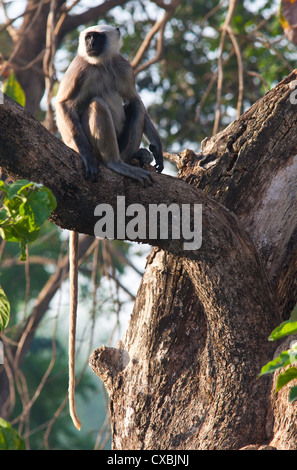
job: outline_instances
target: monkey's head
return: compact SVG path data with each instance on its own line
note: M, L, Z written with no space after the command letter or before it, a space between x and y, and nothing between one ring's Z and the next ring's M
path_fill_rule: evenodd
M106 25L102 25L100 26L96 25L83 30L80 34L79 41L78 54L90 63L95 65L110 57L114 54L118 53L121 47L122 43L120 32L119 28Z

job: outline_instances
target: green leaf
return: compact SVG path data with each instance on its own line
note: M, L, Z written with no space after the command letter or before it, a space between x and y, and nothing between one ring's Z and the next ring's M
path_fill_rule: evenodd
M0 286L0 331L4 331L9 321L10 313L10 305L8 300L3 289Z
M25 94L22 88L17 80L15 75L14 72L11 72L8 79L5 82L3 88L3 92L8 96L17 102L24 107L26 99L25 98Z
M268 339L272 341L276 340L288 335L292 335L297 333L297 321L296 321L289 320L284 322L276 328L275 328L271 334Z
M290 358L288 351L283 351L282 353L273 360L269 362L265 365L262 367L260 375L261 376L265 374L272 373L281 368L291 363Z
M275 392L277 392L287 384L291 381L297 378L297 368L295 367L291 367L289 368L278 376L276 385Z
M34 183L28 181L28 180L23 179L7 185L6 184L7 188L8 199L12 199L13 198L17 195L19 191L25 188L34 186Z
M0 191L8 192L7 191L7 186L2 179L1 181L0 179Z
M0 225L6 221L7 217L7 210L5 208L1 208L3 209L0 209Z
M36 240L39 234L40 227L48 218L57 205L56 200L54 196L49 189L40 184L33 183L26 180L21 180L6 186L6 190L3 205L0 211L0 234L3 239L12 242L19 242L21 246L21 260L26 260L26 245Z
M23 450L25 449L24 442L19 435L16 430L12 428L12 426L8 422L1 418L0 419L0 450Z
M294 402L297 398L297 386L292 386L294 387L291 387L289 394L289 402Z
M34 215L35 222L37 226L40 226L47 220L51 213L56 207L56 201L54 197L48 188L43 187L36 191L32 191L28 196L27 200L31 208Z

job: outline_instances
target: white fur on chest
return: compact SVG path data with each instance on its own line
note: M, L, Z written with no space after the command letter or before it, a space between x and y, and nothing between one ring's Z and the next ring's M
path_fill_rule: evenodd
M125 118L125 114L123 106L123 99L119 91L120 87L120 82L116 76L113 73L109 64L96 66L91 66L88 68L88 72L85 76L84 82L79 92L78 99L85 107L86 102L90 102L95 98L101 98L106 104L111 114L117 135L119 135L123 129Z

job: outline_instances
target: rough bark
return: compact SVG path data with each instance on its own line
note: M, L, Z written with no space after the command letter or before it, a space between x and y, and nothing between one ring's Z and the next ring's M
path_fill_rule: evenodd
M14 47L17 47L12 63L16 65L16 76L25 93L26 99L26 107L32 114L36 114L39 109L39 105L45 89L45 82L43 70L43 58L42 53L45 47L45 41L47 18L50 6L49 2L45 2L42 6L38 0L29 0L27 4L26 11L30 13L24 15L24 21L19 31L13 35ZM33 61L32 67L27 68L27 65ZM34 60L39 57L39 60Z
M296 137L297 105L291 103L290 98L293 88L289 85L297 79L295 71L257 102L236 121L211 139L205 139L201 154L188 166L181 169L179 176L189 183L194 184L236 214L242 226L251 237L259 254L273 289L277 296L281 306L282 314L285 319L296 303L297 271L296 259L297 255L297 201L296 197L297 167L297 141Z
M287 388L275 397L272 382L256 378L268 355L272 359L273 355L267 340L267 331L272 330L279 315L286 320L296 301L297 198L296 193L297 171L296 142L296 105L290 103L290 83L296 79L296 71L292 74L221 133L205 141L200 156L186 151L180 158L180 177L213 197L236 215L245 234L249 234L260 259L252 267L250 253L240 245L233 244L234 239L219 222L211 226L215 233L211 237L204 219L202 248L195 259L178 258L171 254L155 250L149 260L145 275L139 290L127 333L120 346L124 367L119 373L108 361L100 362L100 349L96 350L91 358L92 369L103 379L109 391L113 433L113 445L115 449L235 449L254 444L257 449L269 444L278 449L297 449L296 404L287 404ZM98 371L98 364L105 367L105 375ZM110 379L106 383L106 371Z
M271 345L267 344L267 333L270 329L270 322L276 321L274 300L264 279L258 262L242 244L229 233L232 242L212 254L208 260L194 260L181 259L164 251L155 252L151 255L137 298L127 333L121 345L123 370L119 371L111 367L112 361L100 360L100 349L94 352L91 363L96 373L99 355L99 363L109 374L108 380L101 370L99 374L104 381L110 394L110 404L114 449L232 449L244 446L248 442L262 442L266 439L264 426L269 382L256 380L263 361L272 355ZM247 283L254 294L247 296ZM217 262L212 266L212 256L217 258Z
M183 251L183 240L149 239L149 233L142 242L154 245L137 297L127 333L117 348L100 348L94 352L90 360L92 368L102 379L109 393L113 435L113 448L118 449L235 449L254 444L257 448L270 443L279 448L296 448L296 409L272 394L272 380L266 378L256 379L262 365L272 358L275 346L267 340L269 333L284 318L288 318L291 308L296 302L296 184L297 172L295 155L297 123L296 105L290 103L290 84L297 76L294 72L224 131L206 142L200 156L188 151L180 156L180 178L153 174L153 186L146 188L102 167L100 182L93 183L82 181L82 166L79 156L59 142L28 114L7 98L0 108L0 163L3 171L14 179L21 177L46 184L57 197L58 207L52 219L62 227L93 235L95 221L94 208L99 203L110 203L116 209L118 195L125 195L127 205L141 201L148 213L149 204L203 204L203 244L199 250Z

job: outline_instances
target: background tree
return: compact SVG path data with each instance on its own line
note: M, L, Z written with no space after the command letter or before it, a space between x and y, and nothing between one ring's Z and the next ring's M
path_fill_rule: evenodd
M288 99L288 80L249 111L230 128L204 145L201 156L186 152L179 157L170 155L178 165L183 182L161 175L150 195L126 182L127 205L134 201L171 203L174 189L178 190L179 202L202 202L206 208L204 223L204 248L188 260L180 247L170 242L145 240L158 247L150 256L123 346L130 356L129 366L120 371L112 366L112 358L126 360L121 351L105 348L95 354L92 362L95 370L103 379L110 393L113 439L115 448L237 448L244 445L271 442L278 447L295 446L294 409L287 409L282 413L277 400L270 399L271 383L254 380L262 364L271 357L272 349L266 341L271 330L281 319L280 312L286 319L295 304L294 239L294 179L294 108L286 107ZM187 144L199 151L201 139L222 129L289 71L296 51L283 36L275 11L268 2L256 12L253 1L242 4L207 2L201 7L192 2L173 2L169 5L157 2L105 2L101 6L109 14L102 21L116 21L129 35L124 44L131 56L140 89L154 92L150 111L157 121L167 150L178 152ZM27 116L30 133L24 134L24 116L8 104L0 110L6 118L2 120L1 167L12 178L21 175L42 181L52 188L60 204L54 220L64 228L74 228L89 235L94 203L94 187L80 187L80 161L75 172L58 176L77 190L67 195L61 186L57 187L57 168L53 166L57 154L66 160L74 155L41 131ZM50 105L55 75L54 56L62 39L73 48L70 32L79 25L95 20L94 9L77 12L78 2L74 2L69 11L63 10L64 2L27 2L21 39L6 23L16 50L25 47L20 61L31 47L29 37L39 38L38 50L27 59L24 66L13 62L18 52L3 58L3 75L13 66L26 93L28 110L40 117L38 107L46 84L47 110L45 124L51 130L54 123ZM31 338L51 299L65 274L66 259L60 258L56 272L38 297L43 313L36 315L36 306L25 323L26 337ZM286 190L274 229L270 230L257 220L269 181ZM101 184L96 191L96 204L107 198L113 183L109 202L115 206L114 194L121 194L124 181L104 170ZM9 373L1 376L1 401L7 405ZM25 79L20 77L29 71L34 76L36 96L32 97ZM50 159L36 146L36 142L51 142ZM28 150L27 165L14 158L21 147ZM41 153L38 168L29 162L33 151ZM92 243L87 236L81 239L86 254ZM14 135L9 134L9 117L14 116ZM271 210L267 210L267 224L278 215ZM275 242L275 233L282 233L283 246ZM88 207L76 199L79 193L88 201ZM25 340L22 356L28 351L31 341ZM107 361L105 370L99 359L103 353ZM152 415L150 404L153 399L158 405ZM134 349L144 352L138 358L133 355ZM164 198L164 178L169 191ZM123 9L108 9L124 3ZM290 178L285 171L286 166L290 168ZM38 11L38 22L32 20ZM215 232L220 234L220 243L215 236ZM158 10L149 9L153 3ZM207 196L217 199L221 206Z

